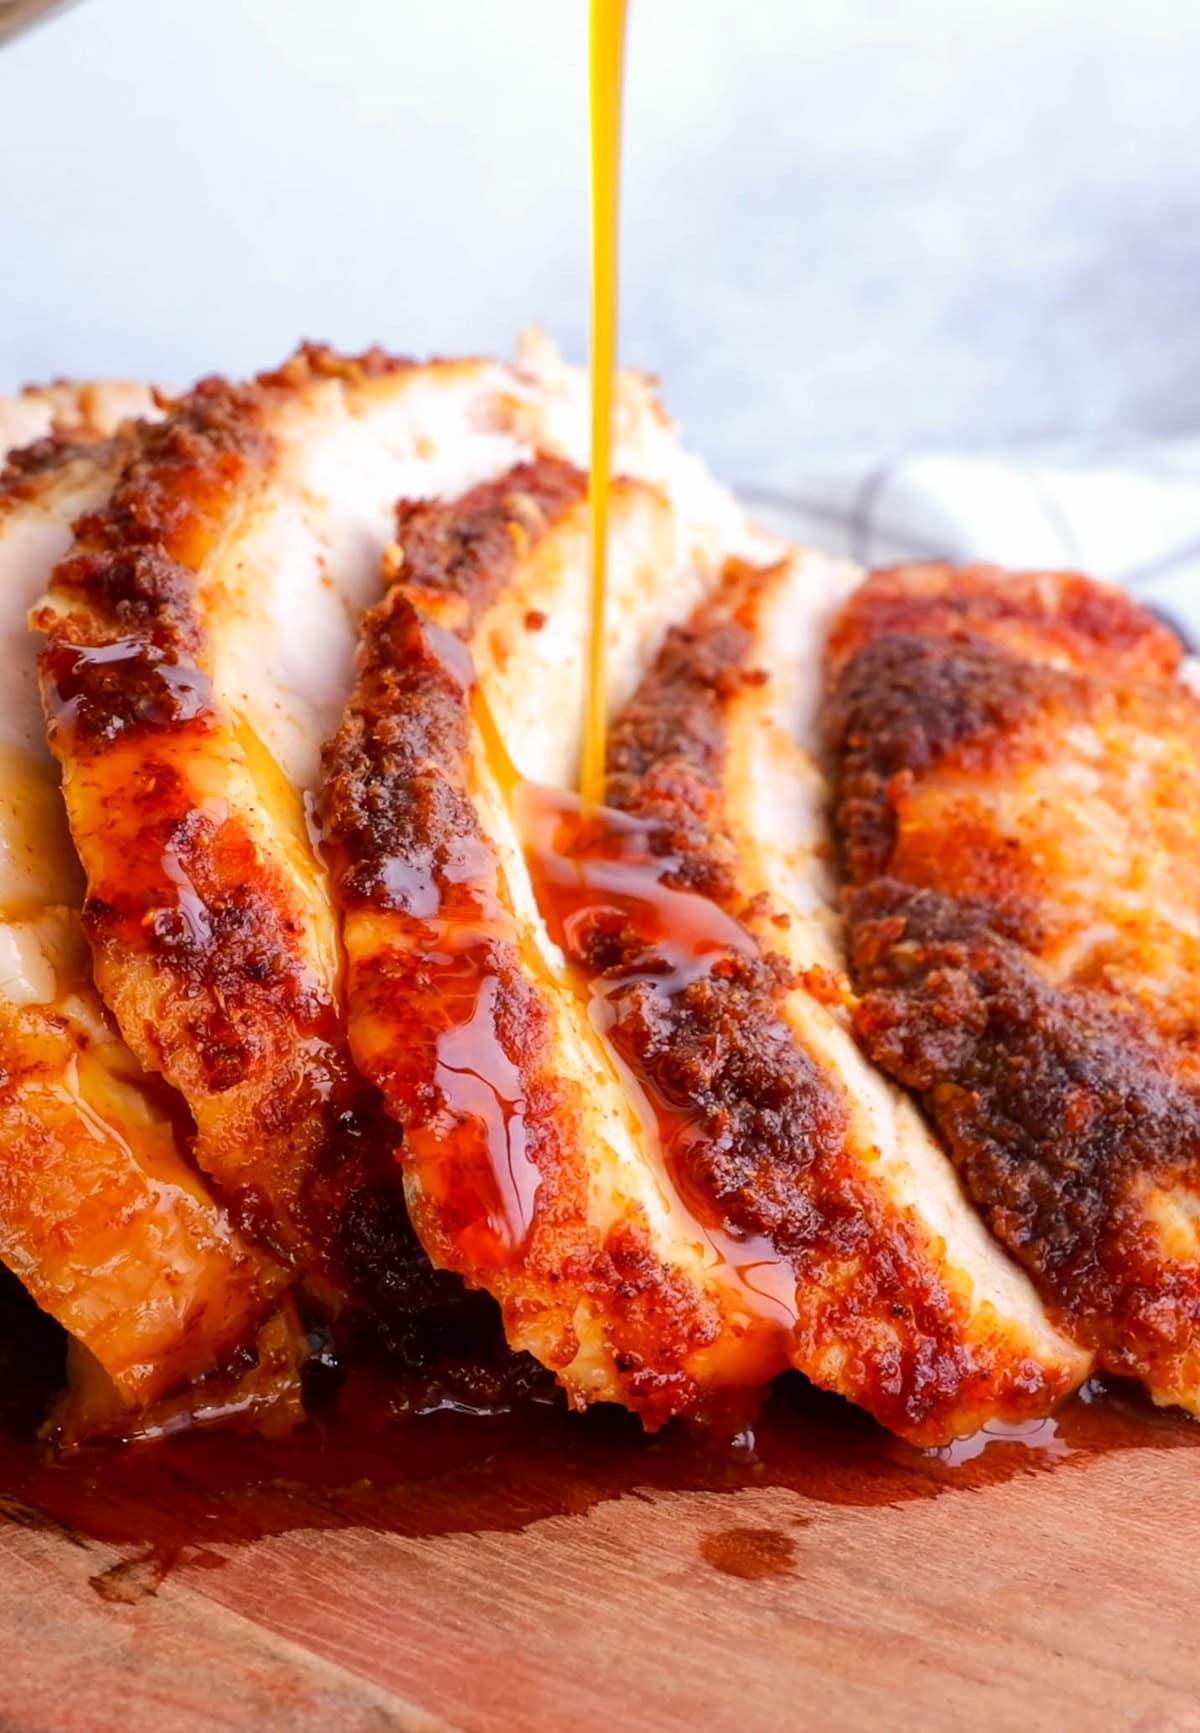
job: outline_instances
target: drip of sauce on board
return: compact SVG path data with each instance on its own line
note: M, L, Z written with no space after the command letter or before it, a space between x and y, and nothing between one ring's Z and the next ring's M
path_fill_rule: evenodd
M591 461L590 471L591 563L590 628L584 710L581 789L585 805L599 805L603 800L606 729L605 609L612 408L617 350L619 182L622 83L626 0L591 0L590 31L591 201L592 224Z
M409 1538L510 1533L552 1517L574 1519L612 1499L703 1493L708 1523L726 1513L714 1496L782 1488L800 1502L801 1524L821 1506L883 1509L981 1489L1052 1469L1069 1473L1105 1453L1196 1448L1200 1428L1177 1413L1156 1410L1132 1387L1089 1385L1051 1420L1019 1436L980 1435L974 1451L922 1452L893 1439L858 1410L789 1376L776 1386L753 1432L730 1443L680 1427L649 1436L628 1412L602 1406L581 1417L540 1401L480 1417L447 1411L408 1421L389 1412L388 1386L347 1384L337 1413L276 1440L224 1430L199 1430L146 1447L82 1450L54 1456L12 1432L30 1414L11 1407L20 1372L11 1355L18 1340L39 1369L32 1401L46 1388L45 1349L27 1320L28 1299L0 1284L0 1318L7 1322L6 1301L20 1313L21 1329L0 1331L0 1363L5 1371L0 1424L0 1520L42 1529L72 1545L100 1550L92 1586L103 1599L124 1599L130 1571L147 1573L154 1589L170 1572L218 1568L269 1536L307 1530L363 1529ZM741 1576L778 1574L754 1566L767 1542L726 1528L702 1551L708 1568ZM311 1552L265 1554L273 1571L311 1572ZM766 1561L784 1563L775 1544Z

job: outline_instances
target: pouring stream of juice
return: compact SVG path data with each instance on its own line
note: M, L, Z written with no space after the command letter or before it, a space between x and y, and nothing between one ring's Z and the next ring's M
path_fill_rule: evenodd
M581 791L584 807L602 804L605 782L606 697L605 610L612 404L615 375L618 284L619 173L622 82L626 0L591 0L590 30L591 209L592 221L592 318L591 373L592 413L590 478L591 564L590 627L584 704Z

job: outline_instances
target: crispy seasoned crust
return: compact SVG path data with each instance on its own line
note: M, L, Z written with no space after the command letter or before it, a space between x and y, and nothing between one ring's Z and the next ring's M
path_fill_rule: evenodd
M741 1239L750 1239L795 1273L797 1314L790 1363L860 1402L892 1429L915 1438L938 1438L993 1411L1037 1411L1060 1393L1062 1374L1037 1364L1024 1341L991 1343L942 1260L946 1248L889 1192L853 1123L847 1082L825 1052L808 1046L793 998L817 987L756 935L781 930L752 902L726 807L732 715L765 684L757 610L773 589L797 580L788 563L760 569L733 562L720 592L668 638L652 672L614 724L609 743L608 804L653 825L646 838L662 864L663 883L709 897L746 925L742 954L728 949L706 968L674 969L644 920L617 926L602 911L571 952L592 978L616 986L611 1037L651 1095L689 1134L672 1138L677 1184Z
M726 569L724 593L687 623L671 628L654 668L611 725L607 748L607 804L663 827L663 845L678 857L679 884L729 904L737 900L736 856L722 824L722 779L726 755L724 705L742 685L760 683L763 677L753 664L753 631L730 600L737 591L745 608L774 568L758 569L733 560Z
M44 479L89 453L101 459L118 449L115 440L103 450L100 442L74 436L49 433L27 446L6 453L0 471L0 513L11 511L16 503L36 499Z
M585 477L561 461L542 457L448 504L403 504L399 509L400 579L364 623L357 688L341 728L327 750L322 812L326 851L346 916L351 1026L356 1058L405 1130L408 1194L418 1232L434 1261L488 1287L501 1301L511 1341L533 1347L578 1397L584 1387L570 1372L581 1350L582 1311L604 1318L610 1366L602 1393L625 1400L654 1424L695 1405L696 1392L688 1358L718 1334L712 1307L663 1263L645 1226L631 1210L602 1233L589 1218L589 1160L578 1080L563 1063L556 989L515 918L495 846L482 827L477 805L471 640L523 564L584 498ZM496 1169L496 1113L503 1115L508 1172Z
M76 547L53 575L58 602L78 601L83 611L50 616L61 642L91 644L85 630L94 621L110 628L110 639L129 637L131 658L142 642L184 662L202 652L206 637L195 577L231 510L265 478L275 447L267 416L273 394L264 386L235 386L215 377L204 381L162 423L143 429L108 501L76 524ZM75 724L85 739L99 732L115 738L128 724L117 682L101 677L81 683Z
M63 382L49 386L27 388L15 397L0 397L0 511L6 497L23 497L38 474L60 467L84 450L96 451L128 421L157 416L159 404L155 393L145 386L121 382Z
M814 1240L811 1202L800 1191L802 1169L842 1155L847 1120L838 1088L785 1033L781 1007L796 982L783 957L762 953L747 931L743 954L722 957L716 967L678 983L664 970L662 986L650 978L621 1000L613 1034L664 1100L696 1114L703 1133L692 1145L699 1191L722 1200L729 1219L744 1232L769 1232L784 1253ZM663 883L717 901L736 918L744 906L735 848L724 821L725 705L742 683L756 681L751 630L738 619L732 595L759 587L768 574L734 564L726 573L724 592L669 634L656 663L609 731L606 804L647 823L646 845L663 863ZM586 930L578 944L579 960L590 973L619 978L644 968L648 941L633 922L620 926L607 919Z
M563 460L543 456L475 489L455 504L419 501L402 502L396 511L401 581L363 622L357 688L338 735L326 750L323 802L326 850L337 863L341 898L420 914L411 901L435 894L428 886L408 883L399 863L427 878L457 850L467 858L484 847L478 820L463 779L469 724L467 700L475 674L467 645L483 614L508 583L520 558L562 511L584 498L587 478Z
M283 1273L240 1235L189 1166L176 1101L159 1089L103 1025L94 993L81 966L78 975L59 975L66 1003L0 1008L0 1130L6 1151L0 1178L0 1248L39 1303L84 1345L113 1381L124 1405L150 1402L223 1365L249 1344L283 1284Z
M206 591L208 569L226 537L269 491L277 455L274 417L317 377L374 377L394 366L376 354L348 364L312 349L263 381L243 388L208 379L160 425L144 429L106 505L77 523L75 547L55 571L50 600L36 619L48 638L40 663L53 749L62 762L71 826L89 879L85 918L102 990L136 1052L183 1090L198 1120L197 1159L219 1182L244 1224L304 1270L325 1297L336 1298L354 1280L339 1252L338 1223L356 1188L388 1181L371 1106L348 1064L334 972L315 946L316 880L289 814L273 809L275 772L255 738L212 689L212 610L222 603Z
M397 1134L351 1077L341 1025L338 937L300 798L316 783L315 746L330 730L360 613L378 595L378 564L396 495L447 494L501 470L542 442L563 449L578 446L583 380L549 355L528 353L520 370L489 362L412 365L376 353L352 362L312 348L245 389L208 381L173 409L161 437L143 434L108 510L88 519L38 618L49 639L42 674L76 839L88 873L90 930L104 989L132 1046L181 1088L197 1118L197 1156L248 1225L302 1269L319 1298L339 1305L345 1296L400 1315L348 1323L408 1344L409 1302L428 1286L415 1264L392 1147ZM543 662L579 635L531 602L516 620L488 621L488 653L496 659L542 626ZM641 388L621 393L646 468L675 461L671 436ZM698 547L737 509L715 488L687 527ZM626 1246L621 1302L637 1308L639 1248ZM461 1292L450 1277L438 1278L438 1293ZM467 589L468 549L455 584ZM582 479L566 483L578 510ZM420 548L419 513L407 538ZM463 602L444 595L431 611Z
M857 1024L873 1060L922 1095L993 1232L1017 1254L1086 1338L1102 1349L1109 1370L1157 1381L1172 1362L1188 1377L1196 1365L1195 1335L1200 1322L1200 1273L1194 1264L1164 1266L1161 1246L1146 1216L1146 1192L1193 1182L1200 1143L1200 1099L1181 1083L1169 1048L1102 992L1056 990L1041 979L1020 945L1000 935L990 910L884 879L850 895L855 971L864 994Z
M1200 1251L1193 1226L1200 1197L1200 939L1195 909L1200 905L1200 705L1175 675L1182 651L1170 633L1126 598L1074 576L921 567L879 574L855 596L833 633L833 677L827 711L857 981L863 993L856 1024L870 1057L922 1097L990 1227L1031 1272L1047 1300L1112 1370L1142 1377L1160 1400L1200 1402Z
M342 355L326 344L308 341L300 344L297 350L277 368L258 374L256 384L259 389L277 388L295 392L318 380L338 380L351 386L411 371L419 365L410 358L394 356L377 345L355 356ZM428 364L435 368L441 364L435 361Z
M965 645L982 641L1009 652L1011 658L1093 674L1103 668L1119 678L1153 681L1176 673L1182 649L1174 634L1122 592L1070 572L1009 572L984 564L960 567L928 562L879 571L851 599L832 626L827 652L829 669L836 671L868 642L905 635L952 640Z
M516 564L562 512L586 498L587 478L567 460L544 454L532 462L520 464L494 480L477 486L449 511L442 502L402 501L397 510L397 538L402 557L404 587L455 600L456 630L468 639L486 610L510 581Z
M437 858L481 841L470 800L447 774L464 754L467 725L463 699L472 677L468 656L455 636L433 623L424 624L405 593L397 588L363 619L356 690L338 734L326 750L322 800L324 852L333 864L341 897L346 903L419 910L435 893L430 881ZM398 863L411 861L411 882Z
M947 645L911 632L898 632L865 645L848 663L833 695L830 728L835 744L845 742L846 772L839 794L839 824L849 878L859 884L887 871L896 843L896 807L884 793L896 778L896 794L951 752L966 776L984 779L1021 759L1024 734L1048 708L1069 698L1071 677L1058 669L1015 661L980 643ZM1033 915L1018 859L995 850L992 875L1006 881L996 898L1009 922ZM970 846L970 835L962 835L958 846ZM934 859L930 871L942 870Z

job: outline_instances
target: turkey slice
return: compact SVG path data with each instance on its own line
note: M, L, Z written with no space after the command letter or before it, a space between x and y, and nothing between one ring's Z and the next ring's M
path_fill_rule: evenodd
M36 644L25 619L55 561L70 545L72 520L103 503L134 433L115 426L128 411L151 413L151 395L134 387L61 387L0 402L0 428L39 443L12 454L0 480L0 1060L0 1255L43 1308L63 1324L111 1386L103 1401L142 1406L223 1365L234 1351L251 1344L280 1284L281 1272L243 1240L189 1163L184 1105L145 1071L111 1025L96 992L79 916L84 886L63 812L56 765L47 750L36 676Z

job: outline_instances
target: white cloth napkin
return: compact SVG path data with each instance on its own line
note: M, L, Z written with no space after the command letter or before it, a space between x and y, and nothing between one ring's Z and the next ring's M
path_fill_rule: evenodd
M1012 567L1069 568L1124 585L1177 629L1193 651L1200 646L1200 442L1199 438L1167 441L1118 441L993 455L912 454L870 466L810 470L784 488L747 487L740 491L755 515L794 540L872 567L919 559L985 560Z

